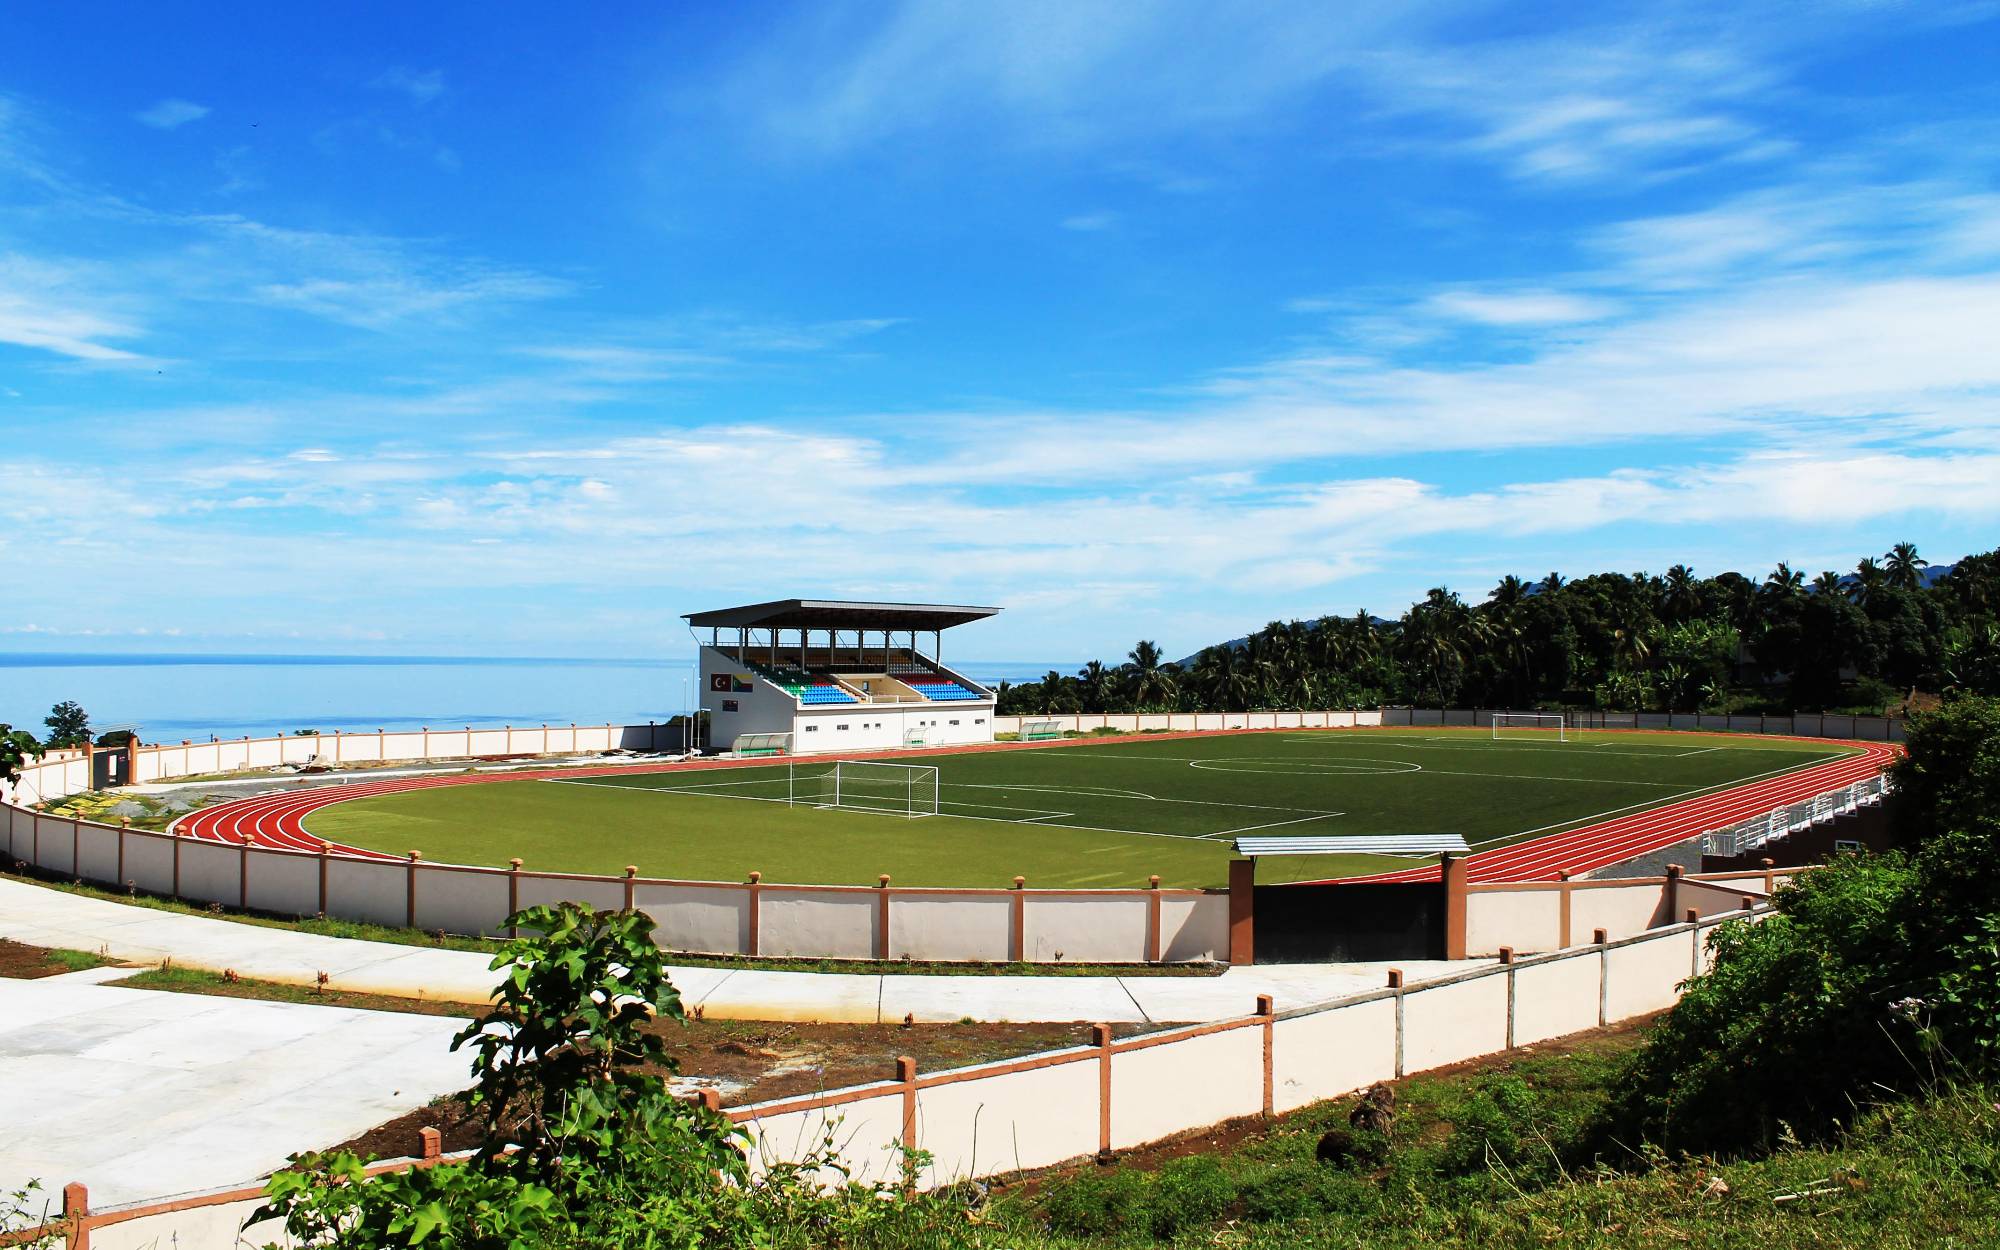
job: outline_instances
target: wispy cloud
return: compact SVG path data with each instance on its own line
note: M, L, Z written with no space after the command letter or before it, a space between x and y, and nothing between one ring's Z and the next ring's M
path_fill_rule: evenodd
M179 98L165 98L135 115L136 120L147 126L163 130L171 130L206 117L212 112L209 107Z
M434 69L418 71L402 66L386 69L368 82L370 87L402 94L418 105L429 105L447 92L442 70Z
M1063 229L1078 232L1097 232L1109 229L1117 223L1118 215L1108 209L1065 217L1060 223Z
M142 358L137 354L104 341L137 337L139 328L123 318L100 309L76 272L57 265L18 256L0 255L0 341L92 363L132 363Z

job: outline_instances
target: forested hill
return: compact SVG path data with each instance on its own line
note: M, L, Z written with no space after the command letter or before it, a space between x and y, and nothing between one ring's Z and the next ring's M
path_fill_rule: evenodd
M1655 574L1601 573L1567 580L1554 572L1534 583L1509 575L1475 604L1440 586L1391 621L1363 610L1351 616L1275 622L1242 640L1211 646L1181 664L1166 662L1155 644L1143 640L1119 663L1092 662L1074 675L1051 672L1039 682L1001 687L1000 714L1352 707L1383 705L1553 707L1670 711L1894 711L1914 696L1961 690L2000 695L2000 550L1967 557L1949 568L1925 565L1912 544L1899 543L1881 559L1865 558L1850 572L1828 570L1810 578L1782 563L1760 581L1731 571L1704 578L1683 564Z

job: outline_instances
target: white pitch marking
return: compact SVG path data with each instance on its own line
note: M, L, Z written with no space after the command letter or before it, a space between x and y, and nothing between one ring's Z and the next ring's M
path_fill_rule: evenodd
M1264 824L1250 825L1199 836L1197 840L1207 840L1220 839L1257 830L1268 829L1338 817L1346 813L1340 812L1325 812L1292 820L1271 822Z

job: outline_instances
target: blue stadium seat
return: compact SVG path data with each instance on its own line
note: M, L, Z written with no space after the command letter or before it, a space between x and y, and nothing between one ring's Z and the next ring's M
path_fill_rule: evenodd
M979 694L955 683L931 681L929 682L909 682L910 687L927 698L936 701L974 700L980 698Z

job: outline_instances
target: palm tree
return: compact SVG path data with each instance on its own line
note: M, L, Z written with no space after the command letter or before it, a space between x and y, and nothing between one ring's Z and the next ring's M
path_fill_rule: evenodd
M1792 597L1803 593L1804 577L1802 573L1792 570L1787 563L1781 561L1767 578L1763 588L1765 593L1783 597Z
M1520 605L1526 597L1528 588L1526 583L1517 576L1510 574L1501 579L1489 596L1489 602L1494 609L1503 612L1512 611Z
M1171 698L1173 684L1171 676L1162 662L1162 654L1156 642L1141 639L1128 654L1126 669L1130 684L1130 695L1133 705L1138 708L1150 707Z
M1812 584L1813 593L1825 595L1841 595L1844 589L1842 576L1832 570L1824 571L1815 578Z
M1899 542L1887 553L1885 567L1888 584L1895 589L1906 591L1914 591L1920 588L1923 563L1914 544L1907 542Z
M1871 557L1861 559L1856 569L1856 579L1852 586L1852 596L1856 603L1865 607L1886 584L1886 576L1880 564Z
M1699 586L1692 569L1684 564L1676 564L1667 571L1664 579L1661 598L1663 613L1667 618L1677 623L1684 622L1698 613L1701 605Z
M1556 572L1550 572L1540 583L1541 593L1552 594L1561 590L1565 583L1563 576Z
M1088 712L1101 713L1108 710L1107 705L1112 689L1112 673L1101 661L1091 660L1077 675L1080 684L1084 710Z

